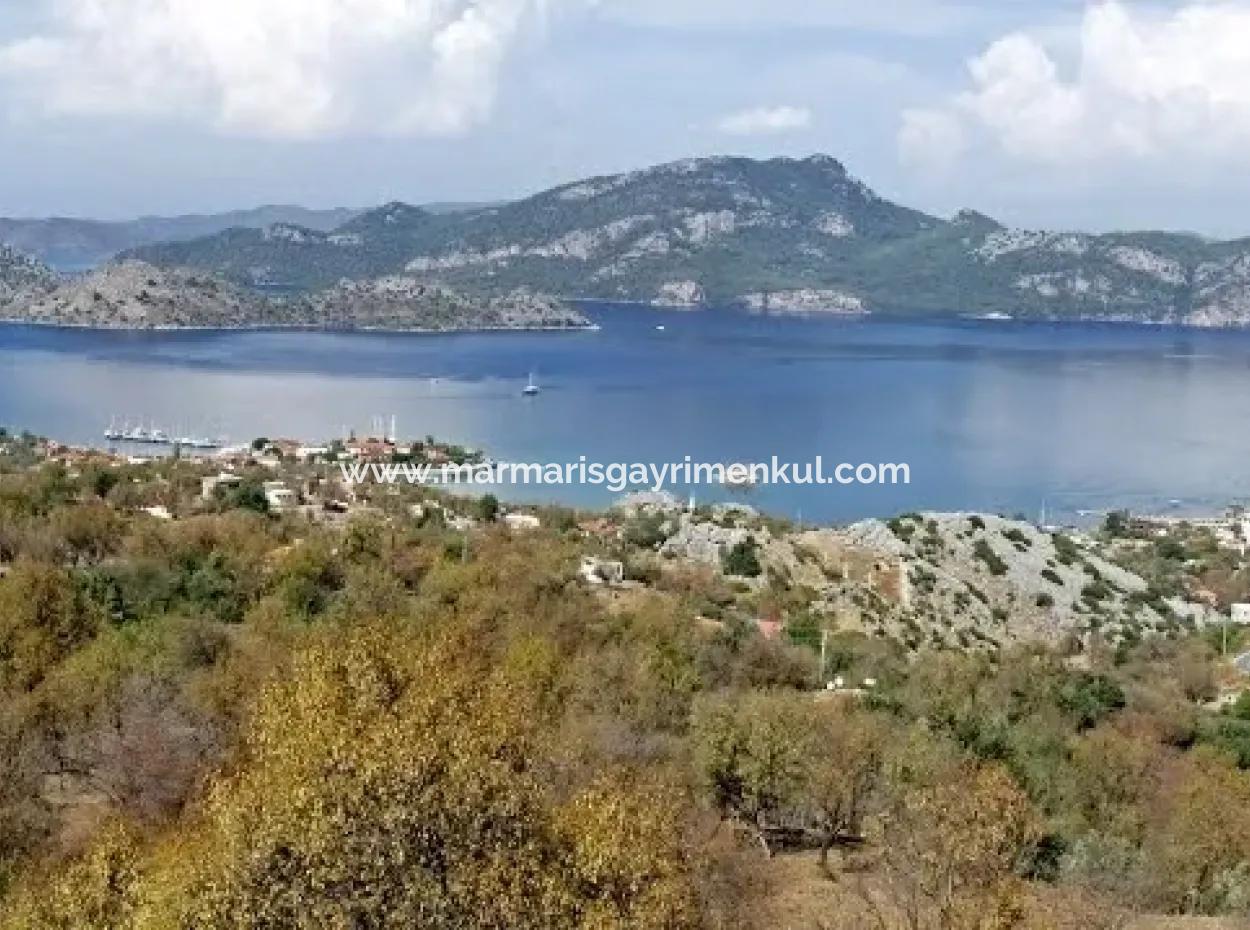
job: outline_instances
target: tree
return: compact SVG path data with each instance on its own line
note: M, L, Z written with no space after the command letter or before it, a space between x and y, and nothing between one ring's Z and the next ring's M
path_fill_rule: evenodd
M750 692L738 698L718 697L704 700L696 708L693 727L697 770L708 796L720 815L748 828L770 855L774 837L783 833L820 847L822 866L827 868L829 851L839 842L859 843L862 822L878 786L882 772L885 729L869 714L843 704L814 703L810 696L781 692Z
M870 714L843 703L822 708L817 717L812 737L813 747L819 756L813 760L802 798L814 811L820 834L821 866L827 870L829 851L839 841L860 842L862 823L881 782L887 733L879 721Z
M187 928L404 927L441 928L486 927L573 930L626 927L654 930L694 928L699 920L691 869L679 839L680 795L658 784L606 777L568 793L555 791L536 762L552 725L550 653L541 643L519 643L496 665L473 660L473 641L451 632L418 642L403 625L368 624L345 633L326 632L299 654L288 677L272 682L261 694L239 767L213 784L201 813L174 828L141 862L134 881L122 881L94 909L108 914L130 907L133 923L71 922L81 911L48 904L43 922L7 926Z
M1170 909L1193 913L1217 913L1230 909L1245 910L1250 889L1250 776L1236 769L1226 757L1205 748L1175 762L1165 773L1153 806L1157 819L1144 845L1157 905Z
M879 888L863 891L881 925L905 927L909 930L996 930L1024 925L1026 894L1016 874L1019 865L1038 835L1038 821L1026 797L1001 766L963 763L937 780L897 785L884 817L885 831Z
M485 494L476 501L475 508L476 514L479 520L484 523L494 523L498 518L500 507L499 500L492 494Z
M749 536L729 549L722 558L722 568L726 575L749 578L756 578L762 574L762 568L758 556L759 545L753 537Z
M40 682L54 666L79 646L94 637L104 622L100 609L90 601L69 573L57 568L34 562L19 562L5 579L0 579L0 692L8 690L28 690Z

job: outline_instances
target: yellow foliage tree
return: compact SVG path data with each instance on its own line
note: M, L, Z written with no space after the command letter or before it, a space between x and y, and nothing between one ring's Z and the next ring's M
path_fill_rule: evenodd
M417 634L410 626L374 624L319 636L297 656L289 677L273 683L260 695L237 769L214 784L200 810L176 828L147 855L115 908L126 920L99 927L146 930L398 927L601 930L624 928L680 930L697 924L693 872L682 851L680 798L655 786L637 786L617 778L561 793L540 763L557 715L549 696L555 658L542 642L518 640L498 663L475 658L472 639L452 633ZM49 901L42 912L64 922L83 911L80 902ZM0 921L3 930L33 930L40 922Z

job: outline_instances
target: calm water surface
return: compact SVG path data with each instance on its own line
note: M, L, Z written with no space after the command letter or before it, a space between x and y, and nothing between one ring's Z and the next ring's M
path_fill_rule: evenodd
M346 426L366 431L373 416L396 414L403 435L430 435L485 448L497 458L531 461L679 461L688 453L697 461L793 461L908 462L913 473L911 486L874 488L761 488L744 498L776 513L833 522L915 508L976 509L1037 514L1044 503L1055 518L1072 519L1078 510L1125 506L1138 510L1208 510L1250 496L1250 333L1104 325L767 319L727 312L681 313L598 305L588 311L603 325L599 332L564 334L397 335L258 332L115 333L0 325L0 422L74 442L99 443L110 418L142 418L179 431L225 433L238 442L260 435L316 439L341 435ZM597 506L613 496L601 488L565 488L520 495ZM531 369L545 389L538 399L519 396Z

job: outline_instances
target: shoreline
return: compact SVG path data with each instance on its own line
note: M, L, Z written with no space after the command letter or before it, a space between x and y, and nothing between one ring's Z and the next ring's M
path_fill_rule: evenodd
M707 313L723 313L780 320L930 325L939 324L984 324L998 327L1040 325L1107 327L1190 332L1250 332L1250 321L1216 323L1187 321L1183 319L1140 319L1121 316L1060 316L1016 315L1006 312L931 312L915 313L867 310L860 312L805 310L759 311L735 304L665 305L653 301L609 298L577 297L565 299L570 303L604 307L616 306L685 316ZM311 323L246 323L235 325L190 325L172 324L131 326L53 321L0 316L0 326L23 326L81 331L129 333L228 332L304 332L338 334L454 335L508 333L581 333L602 331L602 325L592 320L576 325L418 327L374 326L333 326Z
M312 324L276 324L272 323L244 324L232 326L167 325L147 326L123 326L61 322L0 317L0 326L22 326L95 332L138 333L221 332L308 332L332 334L371 333L406 335L448 335L502 333L581 333L602 331L602 326L592 322L582 325L556 326L486 326L443 328L421 327L402 328L381 326L336 327Z

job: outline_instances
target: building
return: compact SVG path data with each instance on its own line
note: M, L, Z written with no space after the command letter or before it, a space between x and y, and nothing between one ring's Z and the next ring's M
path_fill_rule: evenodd
M203 478L201 482L201 499L205 501L211 501L215 499L218 487L234 487L241 483L241 477L235 474L227 472L223 472L215 476Z
M602 560L592 556L587 556L582 559L579 572L580 577L587 583L593 585L605 585L614 586L622 584L625 578L624 564L619 561Z
M516 532L534 531L541 527L541 522L539 518L530 514L516 513L510 513L503 516L503 521L509 530Z
M360 462L389 462L393 457L396 451L396 445L388 439L367 438L365 439L351 439L345 445L345 451L351 457Z
M1250 626L1250 603L1235 603L1231 605L1231 619L1233 623L1240 625L1246 625Z
M270 510L274 512L282 512L294 506L297 502L295 493L281 481L266 481L263 486L266 501Z

